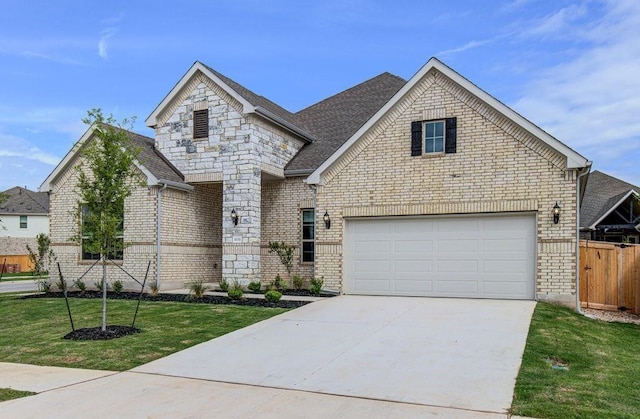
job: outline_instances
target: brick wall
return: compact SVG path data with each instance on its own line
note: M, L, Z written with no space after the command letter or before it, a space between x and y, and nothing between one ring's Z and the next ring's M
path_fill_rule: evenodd
M342 263L343 217L364 216L456 214L506 212L537 212L537 296L541 299L556 299L570 303L575 284L575 182L576 171L566 171L563 157L512 123L437 71L432 70L368 132L323 175L323 185L318 188L317 213L329 212L332 220L331 230L317 229L317 276L324 276L326 285L335 289L341 289ZM432 157L411 156L411 121L449 117L457 117L457 153ZM560 223L555 225L552 220L552 208L557 201L562 208Z
M261 281L266 284L274 279L278 273L283 279L287 279L286 270L281 263L277 255L268 251L268 243L272 241L282 242L295 247L294 263L292 273L303 276L307 280L313 276L313 263L301 263L301 238L302 234L301 221L301 209L314 208L314 191L304 183L301 176L280 181L266 182L262 184L262 225L261 248ZM316 221L316 230L319 226ZM315 218L318 220L318 213Z

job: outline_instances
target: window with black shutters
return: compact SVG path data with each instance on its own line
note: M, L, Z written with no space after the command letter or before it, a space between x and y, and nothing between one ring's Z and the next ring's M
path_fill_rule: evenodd
M411 123L411 156L449 154L456 153L457 149L457 117L440 120L426 121L415 121Z
M194 111L193 120L193 138L196 139L208 138L209 126L208 109L198 110Z

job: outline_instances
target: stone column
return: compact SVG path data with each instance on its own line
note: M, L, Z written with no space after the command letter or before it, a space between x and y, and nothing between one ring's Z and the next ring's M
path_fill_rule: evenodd
M222 232L222 277L232 284L235 280L245 285L251 281L260 281L260 275L261 174L259 157L255 151L249 134L230 141L227 151L231 154L230 159L223 167ZM235 226L231 217L232 209L236 212L239 222Z

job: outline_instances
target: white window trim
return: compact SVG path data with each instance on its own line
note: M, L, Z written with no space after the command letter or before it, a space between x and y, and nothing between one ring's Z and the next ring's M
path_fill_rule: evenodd
M445 154L446 140L446 119L440 119L436 120L422 121L422 152L423 156L437 156ZM443 127L442 144L442 151L437 151L429 152L427 151L426 134L426 128L427 124L436 124L441 123Z

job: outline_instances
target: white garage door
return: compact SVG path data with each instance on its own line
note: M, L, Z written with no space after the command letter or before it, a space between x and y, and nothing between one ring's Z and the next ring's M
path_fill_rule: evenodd
M535 286L535 215L482 215L470 217L407 217L356 219L346 221L344 264L344 292L350 294L426 296L517 299L533 299Z

